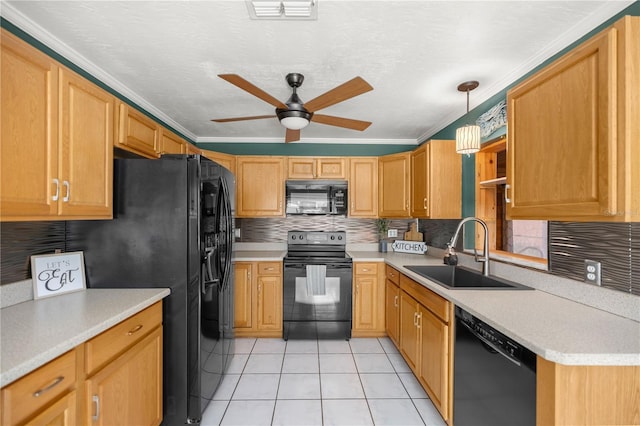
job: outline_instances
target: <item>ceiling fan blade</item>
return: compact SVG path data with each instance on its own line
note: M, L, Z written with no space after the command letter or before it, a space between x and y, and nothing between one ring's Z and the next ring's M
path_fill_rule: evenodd
M277 117L275 116L277 115L263 115L259 116L255 116L239 117L233 118L215 119L210 120L212 121L222 123L227 122L242 121L258 119L273 118Z
M304 106L308 111L313 112L330 106L367 92L374 89L373 87L360 77L356 77L347 82L305 103Z
M291 142L299 141L300 139L300 132L299 128L298 130L287 129L286 131L285 140L286 143Z
M275 98L256 86L238 75L234 74L220 74L219 77L247 92L253 95L278 108L286 109L287 107L284 103Z
M371 122L351 119L320 114L314 114L311 119L311 121L323 124L341 127L356 130L362 131L369 127L372 123Z

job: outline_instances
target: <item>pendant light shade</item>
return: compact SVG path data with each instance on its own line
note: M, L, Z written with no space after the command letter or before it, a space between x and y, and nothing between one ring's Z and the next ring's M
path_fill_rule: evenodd
M479 151L481 142L480 127L477 125L466 125L456 130L456 152L460 154L471 154ZM458 91L466 92L467 96L467 115L469 111L469 91L473 90L478 87L479 83L476 81L469 81L461 84L457 87Z

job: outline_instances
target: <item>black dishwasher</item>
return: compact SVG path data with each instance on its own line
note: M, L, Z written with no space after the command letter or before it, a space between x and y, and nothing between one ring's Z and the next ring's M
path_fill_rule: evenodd
M456 305L455 312L454 378L453 425L458 426L534 426L536 422L536 355L529 350Z

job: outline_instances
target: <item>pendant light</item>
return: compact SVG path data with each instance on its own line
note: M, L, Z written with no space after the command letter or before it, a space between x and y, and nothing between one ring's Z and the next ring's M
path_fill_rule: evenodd
M456 152L460 154L471 154L479 151L481 142L480 129L479 125L466 125L456 130ZM467 96L467 115L469 112L469 92L479 86L479 81L468 81L460 84L457 88L457 91L466 92Z

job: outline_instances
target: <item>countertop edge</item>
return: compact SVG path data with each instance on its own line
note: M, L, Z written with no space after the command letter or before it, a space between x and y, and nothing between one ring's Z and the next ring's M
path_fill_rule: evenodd
M149 295L132 304L128 305L123 309L115 314L99 320L98 323L66 339L44 351L40 351L32 356L28 356L18 364L11 366L6 372L3 367L0 373L0 388L10 384L63 354L71 350L124 320L136 314L168 296L171 291L167 288L146 289L149 290L157 290ZM25 303L37 303L37 300L33 300ZM113 291L126 291L126 289L119 289ZM110 290L104 289L99 290L105 292Z

